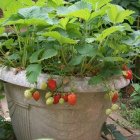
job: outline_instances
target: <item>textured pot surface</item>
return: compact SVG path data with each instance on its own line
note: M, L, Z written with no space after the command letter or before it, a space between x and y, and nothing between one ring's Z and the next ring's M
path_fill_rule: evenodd
M104 89L102 85L93 86L89 86L87 83L88 78L72 78L71 82L64 89L64 91L70 91L70 86L74 83L75 88L77 95L78 102L75 106L71 106L67 104L61 105L55 105L47 106L44 99L45 93L42 92L42 98L37 102L33 100L26 100L23 95L27 87L34 86L29 84L26 80L25 75L25 70L16 75L14 75L13 69L10 71L4 68L5 69L0 69L0 79L7 82L3 85L5 85L5 90L8 102L9 109L12 122L16 136L18 140L31 140L39 138L51 138L54 140L100 140L100 132L102 125L106 119L105 110L110 106L110 102L104 99ZM126 80L122 77L115 77L114 80L107 81L111 88L119 89L129 84L129 80ZM41 81L46 80L50 76L43 74L39 78L37 87L39 90ZM60 81L61 77L55 76L56 80Z

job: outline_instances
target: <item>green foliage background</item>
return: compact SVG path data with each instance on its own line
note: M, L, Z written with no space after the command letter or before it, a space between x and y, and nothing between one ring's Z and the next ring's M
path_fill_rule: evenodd
M130 9L135 11L136 12L135 15L140 15L140 0L112 0L112 3L115 4L121 5L123 7L127 9ZM76 2L80 0L67 0L65 1L72 2Z
M91 0L83 0L73 4L67 4L62 0L39 0L36 2L29 0L5 0L5 2L0 4L0 6L3 10L4 14L4 18L0 19L1 24L0 29L1 35L0 42L1 64L11 67L20 67L26 70L27 79L32 83L36 82L38 77L41 72L47 72L54 75L81 76L94 76L94 78L90 80L90 84L95 84L93 81L101 82L102 78L105 79L113 75L121 74L121 64L130 62L128 58L133 55L129 53L137 39L135 35L131 41L131 34L127 34L133 31L128 23L133 23L131 15L135 12L131 10L125 10L120 6L111 4L109 0L104 1L98 0L93 1ZM4 32L6 26L10 28L8 33ZM15 6L13 9L13 2Z

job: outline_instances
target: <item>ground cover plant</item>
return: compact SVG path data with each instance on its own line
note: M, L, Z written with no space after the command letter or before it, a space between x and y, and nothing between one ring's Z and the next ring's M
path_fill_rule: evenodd
M122 108L121 112L122 116L132 123L133 127L136 128L140 128L140 102L139 104L140 98L140 85L137 83L132 84L131 86L127 87L127 89L126 90L122 92L122 97L124 97L120 100L122 100Z

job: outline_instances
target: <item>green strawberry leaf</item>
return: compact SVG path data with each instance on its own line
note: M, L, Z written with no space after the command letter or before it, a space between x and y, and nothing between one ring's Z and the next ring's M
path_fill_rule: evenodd
M73 16L72 17L82 18L80 19L88 20L89 19L91 10L92 10L91 5L91 4L81 1L79 2L78 2L72 5L73 6L65 7L59 7L57 10L57 14L63 16L64 15L69 17Z
M31 55L30 59L30 63L34 63L39 61L39 56L42 52L44 49L39 49L41 50L36 51Z
M105 29L97 38L98 41L102 41L107 37L113 33L119 31L123 31L124 27L125 26L112 26L112 27Z
M81 63L83 60L84 56L82 55L77 56L73 57L69 63L71 65L75 66L81 64Z
M95 57L97 53L97 49L94 47L92 46L94 45L87 44L86 45L77 47L77 50L81 55L86 56Z
M69 38L65 37L58 32L54 31L50 31L52 32L47 32L42 35L46 37L51 37L55 39L61 44L68 44L66 43L71 44L75 44L78 42L74 40Z
M32 84L36 82L37 82L37 77L38 79L39 74L41 74L41 70L42 68L41 64L30 64L26 69L26 76L28 81Z
M117 5L114 5L110 4L110 8L108 8L107 13L108 17L110 21L111 22L115 24L117 23L121 23L126 19L132 14L135 12L131 10L124 10L121 6Z
M51 58L57 55L58 52L54 49L47 49L49 50L45 50L40 60L38 61L40 61Z
M125 60L121 57L104 57L104 59L103 60L107 62L120 62L118 61L122 62Z

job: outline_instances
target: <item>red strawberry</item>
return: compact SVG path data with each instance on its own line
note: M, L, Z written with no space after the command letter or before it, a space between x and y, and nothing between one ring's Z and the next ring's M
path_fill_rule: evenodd
M59 94L57 95L56 95L52 98L54 98L53 104L55 104L59 103L59 101L61 97L61 95Z
M49 89L53 91L56 89L57 85L55 80L53 79L49 79L47 84Z
M114 103L118 100L119 96L118 92L115 92L112 96L112 103Z
M40 98L40 93L37 91L35 91L32 95L32 96L34 99L34 100L38 101Z
M65 102L68 102L68 94L66 94L61 97L63 98Z
M68 95L68 103L71 105L75 105L77 101L77 98L75 94L73 93L72 93Z
M124 75L126 79L132 80L133 78L132 70L127 70L125 75Z
M122 70L126 71L127 70L129 69L126 64L123 64L122 66Z

